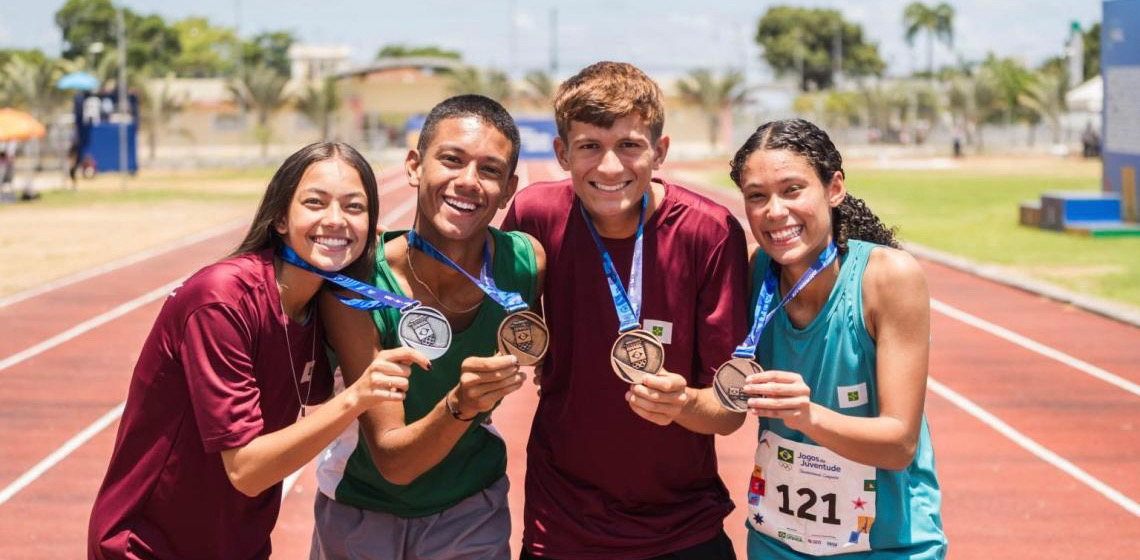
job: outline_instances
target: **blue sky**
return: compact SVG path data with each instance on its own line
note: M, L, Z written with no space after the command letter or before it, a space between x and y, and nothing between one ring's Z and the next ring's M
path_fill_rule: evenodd
M904 74L925 66L925 43L921 38L912 52L903 39L902 12L909 0L818 0L814 1L680 0L625 1L605 0L554 1L550 0L433 0L390 2L379 0L183 0L119 0L139 13L158 13L170 21L192 15L205 16L216 23L233 26L239 21L243 38L265 30L292 29L304 43L348 45L356 62L367 61L383 44L436 44L461 51L468 62L518 71L549 67L551 47L549 28L552 8L557 7L559 74L564 74L601 59L626 60L653 72L682 72L690 68L754 65L759 52L752 41L756 21L769 6L780 4L838 8L848 20L863 24L865 35L878 44L891 74ZM1020 58L1031 65L1061 52L1071 20L1085 27L1101 18L1100 0L951 0L956 10L954 52L939 46L935 52L936 62L950 62L960 55L968 59L980 59L989 51ZM61 39L52 19L65 0L0 0L0 48L38 48L57 55Z

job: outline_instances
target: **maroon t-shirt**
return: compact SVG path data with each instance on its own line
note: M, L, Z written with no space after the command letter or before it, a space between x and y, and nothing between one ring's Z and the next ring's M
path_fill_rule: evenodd
M611 370L609 355L620 326L602 267L602 260L588 230L569 181L534 184L517 194L502 229L519 229L537 237L547 252L543 305L552 342L545 360L541 395L528 446L523 543L532 554L567 560L583 558L644 558L679 550L715 537L733 505L718 475L713 437L692 432L675 423L664 428L636 416L623 397L629 386ZM687 377L691 386L704 388L746 333L746 244L741 226L724 207L675 185L665 184L665 195L658 208L645 220L642 324L665 342L665 369ZM604 240L624 286L628 286L634 238Z
M133 375L108 471L93 507L88 536L88 555L92 558L230 558L235 559L266 558L270 553L269 538L280 507L280 483L251 499L233 488L224 470L220 451L245 445L258 436L278 430L294 422L300 409L298 392L312 403L325 399L331 390L331 375L324 355L320 321L313 316L305 326L285 318L276 286L272 255L269 250L230 258L202 269L169 295L142 350ZM292 350L286 346L286 327Z

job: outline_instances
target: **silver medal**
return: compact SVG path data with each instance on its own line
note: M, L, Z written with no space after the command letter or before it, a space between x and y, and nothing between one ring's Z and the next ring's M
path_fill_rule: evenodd
M426 306L418 306L402 313L398 326L398 337L404 346L417 350L430 360L437 359L447 352L452 338L451 327L444 315L437 310Z
M728 360L718 368L714 380L714 392L721 405L726 409L737 412L746 412L748 397L743 390L747 375L764 371L755 361L745 358L736 357Z
M538 363L546 353L549 341L549 331L541 317L531 311L520 311L509 315L501 322L498 331L499 348L502 352L513 355L517 358L518 364L526 366Z
M613 346L611 352L611 365L615 372L620 378L629 383L638 383L647 375L656 374L662 369L664 361L664 349L662 344L658 339L648 332L640 329L636 329L620 334Z

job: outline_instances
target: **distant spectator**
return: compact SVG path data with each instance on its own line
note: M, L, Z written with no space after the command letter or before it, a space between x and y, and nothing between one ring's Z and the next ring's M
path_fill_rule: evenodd
M8 197L6 193L13 190L14 161L7 151L0 149L0 201Z
M1092 123L1087 123L1081 137L1082 147L1082 153L1083 157L1088 158L1099 157L1101 149L1099 133L1092 127Z
M78 141L73 139L69 146L67 154L69 168L68 173L71 187L74 191L77 187L77 174L80 164L80 153Z

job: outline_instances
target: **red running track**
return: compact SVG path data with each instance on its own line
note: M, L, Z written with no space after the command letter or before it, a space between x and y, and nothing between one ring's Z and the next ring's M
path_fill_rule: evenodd
M924 262L935 304L932 320L931 386L927 400L944 497L943 512L952 558L1137 558L1140 547L1140 371L1140 330L930 262ZM115 410L124 397L137 352L157 312L166 286L227 253L237 242L246 224L238 224L166 252L20 301L0 300L0 403L0 558L71 558L83 556L87 514L109 458L117 422ZM518 551L526 436L537 397L530 385L506 399L494 417L510 448L511 505L516 521L511 547ZM276 558L307 558L315 480L307 467L287 494L274 540ZM736 497L741 496L751 469L754 423L718 442L722 476ZM409 227L414 200L398 170L381 173L383 221L392 227ZM562 176L553 162L532 162L521 167L522 183ZM704 193L739 213L742 204L734 191L702 187ZM743 504L726 523L743 559Z

